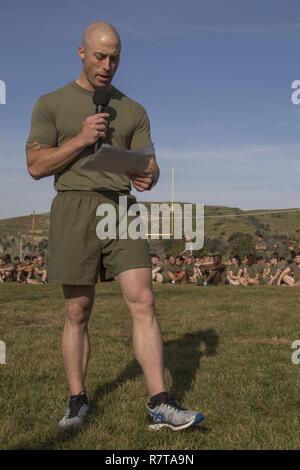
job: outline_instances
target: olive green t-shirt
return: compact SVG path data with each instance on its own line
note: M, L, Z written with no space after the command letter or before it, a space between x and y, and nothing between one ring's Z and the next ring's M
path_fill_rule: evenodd
M292 264L288 266L290 270L293 274L295 279L295 282L298 282L300 279L300 266L295 263L292 263Z
M163 262L159 262L154 266L152 267L155 269L159 268L159 272L162 273L165 269L165 264Z
M61 146L80 132L83 122L87 117L95 114L95 106L92 100L93 92L83 88L73 81L48 94L42 96L37 100L32 113L31 128L27 143L37 142L55 147ZM151 139L149 119L145 110L142 106L112 86L109 103L105 110L109 115L109 128L106 139L102 141L112 146L130 150L136 150L151 145ZM79 168L85 158L94 152L94 145L85 148L72 162L59 173L55 175L54 186L57 191L72 190L93 190L130 191L131 187L130 179L125 175L106 172L98 172Z
M264 269L265 271L268 267L267 263L257 263L257 270L260 276L261 277L264 273Z
M192 276L194 271L194 264L190 263L184 263L182 266L184 271L186 271L189 276Z
M176 272L176 270L179 270L177 265L175 264L172 265L167 263L165 265L165 272L169 271L172 272Z
M270 271L269 275L274 277L278 271L282 272L285 268L285 266L283 262L278 262L274 265L270 266Z
M242 266L238 265L234 266L232 265L228 267L228 271L231 271L234 276L237 276L239 272L239 271L243 269Z
M247 271L249 278L253 279L258 273L260 276L260 269L258 265L256 264L254 264L250 266L248 265L246 269L247 269Z

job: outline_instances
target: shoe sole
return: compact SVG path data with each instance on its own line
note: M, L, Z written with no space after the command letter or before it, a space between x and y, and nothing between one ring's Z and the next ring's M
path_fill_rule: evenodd
M148 425L148 430L153 431L158 431L163 428L166 427L174 431L178 431L186 429L190 427L194 427L198 424L202 422L204 419L204 415L201 413L197 413L197 414L191 421L184 424L185 425L177 426L173 426L172 424L168 423L157 423Z

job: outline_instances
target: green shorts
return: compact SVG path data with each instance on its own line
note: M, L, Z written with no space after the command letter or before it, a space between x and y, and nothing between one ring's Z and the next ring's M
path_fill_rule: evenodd
M136 198L128 193L120 193L109 191L59 191L52 201L50 219L48 250L48 281L71 285L93 285L98 279L99 271L104 269L106 280L113 278L122 272L132 269L144 267L152 268L147 240L140 238L134 240L129 238L125 239L118 239L118 218L119 196L127 196L128 208L136 202ZM97 207L101 204L108 204L112 204L116 209L116 238L100 240L96 233L97 224L103 217L96 215ZM128 225L131 220L128 216Z

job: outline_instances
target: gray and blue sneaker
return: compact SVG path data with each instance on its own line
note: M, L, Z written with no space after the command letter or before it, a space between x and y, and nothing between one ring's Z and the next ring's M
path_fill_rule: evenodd
M64 416L59 422L59 427L63 429L78 429L83 425L87 418L90 410L90 406L87 397L84 393L79 395L70 395L68 407Z
M151 405L149 402L147 407L153 423L148 426L148 430L154 431L159 430L164 427L168 427L174 431L182 430L186 429L190 427L194 427L198 424L204 420L204 416L201 412L197 412L185 409L180 406L172 396L167 397L169 398L163 400L161 403L154 407L150 407Z

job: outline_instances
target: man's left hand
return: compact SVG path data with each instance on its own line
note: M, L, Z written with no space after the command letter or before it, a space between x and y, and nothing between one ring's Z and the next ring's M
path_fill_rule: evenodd
M137 190L137 191L142 192L150 189L152 186L154 182L154 178L153 174L149 172L139 173L133 173L129 172L127 173L132 182L133 187Z

